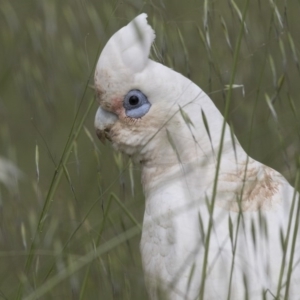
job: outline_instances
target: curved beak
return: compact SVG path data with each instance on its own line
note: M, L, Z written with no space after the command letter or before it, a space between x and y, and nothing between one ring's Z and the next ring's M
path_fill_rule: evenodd
M96 133L101 142L104 143L106 138L110 140L109 135L109 131L112 126L118 119L117 115L102 109L103 108L99 107L96 114L94 124L96 131Z

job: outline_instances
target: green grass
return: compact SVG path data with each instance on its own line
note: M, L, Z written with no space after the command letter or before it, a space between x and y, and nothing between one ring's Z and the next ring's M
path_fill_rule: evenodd
M243 146L251 156L283 173L293 185L296 180L297 162L300 146L300 109L299 92L300 68L299 64L300 48L299 1L250 1L246 12L243 35L239 37L243 16L244 1L159 1L41 1L31 0L24 2L3 0L0 5L0 154L14 162L24 174L13 191L0 184L0 299L144 299L146 295L139 251L140 229L145 205L139 178L139 166L131 164L128 158L114 152L109 144L101 145L94 133L93 122L97 107L92 90L94 65L102 48L113 33L142 11L147 12L149 23L156 29L156 40L152 58L159 61L189 77L208 93L228 120Z

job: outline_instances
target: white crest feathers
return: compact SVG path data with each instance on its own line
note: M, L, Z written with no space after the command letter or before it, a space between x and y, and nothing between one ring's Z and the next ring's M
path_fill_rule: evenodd
M112 68L117 67L118 64L128 68L133 72L141 72L147 64L151 46L155 38L155 34L152 28L147 24L147 14L143 13L138 16L127 25L115 33L110 39L103 50L98 63L97 68L109 65Z

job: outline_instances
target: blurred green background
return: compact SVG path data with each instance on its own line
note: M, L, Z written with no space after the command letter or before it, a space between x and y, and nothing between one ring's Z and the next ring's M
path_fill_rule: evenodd
M241 24L241 16L245 1L203 1L155 0L151 1L38 0L17 1L0 0L0 155L14 162L23 173L13 190L0 185L0 299L69 299L146 299L139 251L140 232L124 242L114 239L123 236L137 222L142 222L144 205L144 200L139 177L140 167L114 151L109 144L103 145L96 138L93 125L97 104L94 99L93 82L93 70L100 52L112 34L141 12L148 12L148 20L156 32L156 40L152 58L191 78L208 94L222 112L225 106L226 87L229 83L233 64L233 54ZM239 56L229 120L242 145L252 157L280 171L293 184L300 145L300 68L299 63L300 51L300 1L261 1L251 1L247 13L244 35ZM88 258L92 263L79 263Z

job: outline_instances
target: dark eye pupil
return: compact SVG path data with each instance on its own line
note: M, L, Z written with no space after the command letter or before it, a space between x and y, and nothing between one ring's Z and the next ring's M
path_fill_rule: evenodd
M137 105L139 101L139 98L136 96L131 96L129 99L129 104L135 106L133 105Z

